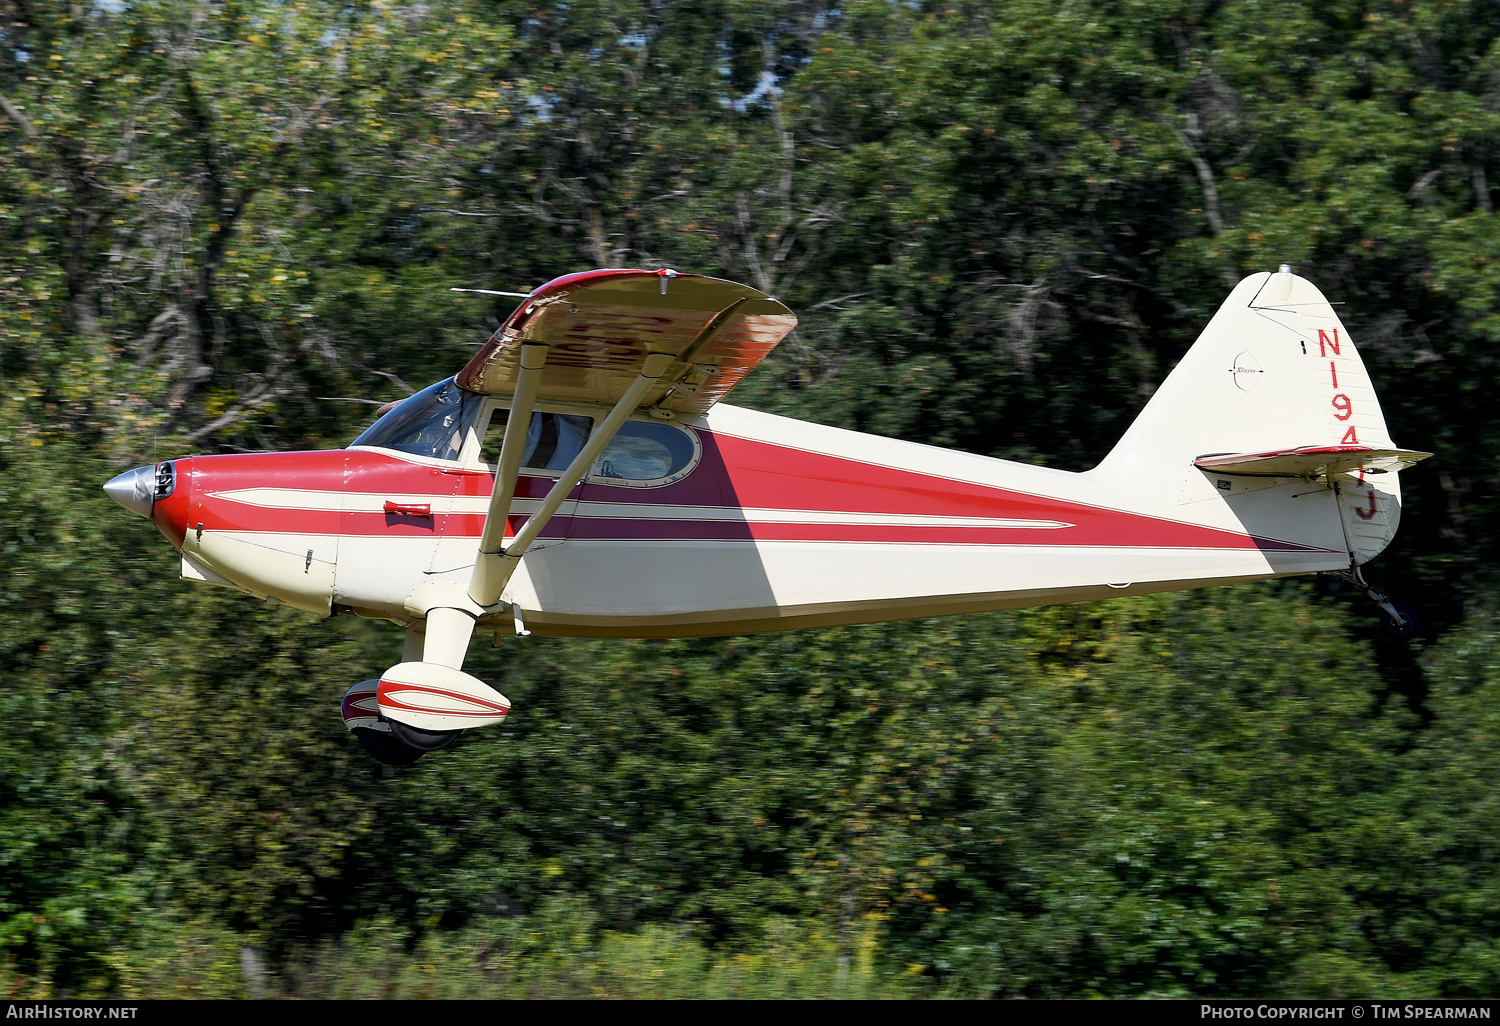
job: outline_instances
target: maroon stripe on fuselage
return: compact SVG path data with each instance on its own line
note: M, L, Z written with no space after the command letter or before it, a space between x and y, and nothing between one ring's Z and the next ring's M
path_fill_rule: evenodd
M1103 530L1049 529L920 524L879 524L751 522L592 518L575 516L568 538L579 540L791 541L841 543L905 543L1065 547L1125 545ZM1137 532L1128 547L1304 550L1307 546L1216 531L1211 538L1185 538L1165 522L1155 532Z
M588 503L608 502L637 508L633 517L554 516L541 537L609 540L777 541L1306 550L1308 546L935 476L695 429L704 447L700 465L684 480L655 489L626 488L594 482L573 490L572 496ZM402 537L479 537L485 514L440 512L449 497L488 498L494 475L483 471L430 467L374 451L333 451L200 457L193 462L195 508L188 519L211 530ZM281 489L431 497L433 516L275 508L250 505L212 494L265 487ZM736 520L656 519L650 512L656 506L825 512L829 520L811 523L752 523ZM1050 529L918 524L852 524L836 522L848 513L877 513L925 520L939 516L1067 523L1070 527ZM540 500L553 485L554 478L521 476L516 496ZM509 518L512 533L526 522L525 514Z

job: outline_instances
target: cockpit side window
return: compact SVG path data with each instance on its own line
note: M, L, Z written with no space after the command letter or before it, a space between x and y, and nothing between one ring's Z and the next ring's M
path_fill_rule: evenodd
M590 435L592 424L591 417L537 411L532 414L522 458L522 467L531 469L564 470L579 453ZM509 409L496 408L492 416L481 452L482 461L493 466L498 464L500 450Z
M480 413L484 397L459 388L450 378L421 390L399 404L359 436L351 445L379 447L426 457L448 460L459 459L469 432Z

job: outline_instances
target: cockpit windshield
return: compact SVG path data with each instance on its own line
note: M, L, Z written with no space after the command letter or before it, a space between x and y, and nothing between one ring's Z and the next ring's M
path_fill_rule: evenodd
M350 445L379 447L443 460L458 460L469 432L480 412L484 397L459 388L450 377L416 393L400 403L354 440Z

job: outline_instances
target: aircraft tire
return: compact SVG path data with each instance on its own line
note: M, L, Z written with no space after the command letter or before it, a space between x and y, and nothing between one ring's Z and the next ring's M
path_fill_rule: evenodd
M372 757L383 764L394 766L410 766L420 758L423 752L409 747L389 733L374 730L367 727L356 727L353 731L362 748Z
M1379 617L1381 630L1390 640L1404 642L1413 637L1418 629L1419 623L1416 613L1410 606L1400 603L1392 603L1405 621L1400 625L1385 611L1381 610Z
M387 721L391 727L391 735L408 749L415 752L419 755L443 749L453 744L463 732L462 730L448 731L432 731L416 728L391 719Z

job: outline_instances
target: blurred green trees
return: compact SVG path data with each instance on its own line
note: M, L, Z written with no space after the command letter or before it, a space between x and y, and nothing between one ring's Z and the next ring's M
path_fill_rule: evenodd
M7 617L0 650L0 989L10 994L315 995L1494 994L1500 974L1496 808L1497 585L1494 196L1500 6L1489 2L1231 3L602 3L109 0L63 4L0 0L0 580ZM1409 652L1371 640L1366 607L1295 584L782 636L671 642L522 641L470 656L518 705L507 726L398 773L369 763L337 723L337 696L393 658L396 634L343 617L324 622L180 582L169 547L97 490L119 469L185 452L344 444L369 409L320 397L388 400L455 370L508 308L447 287L524 288L589 265L668 266L737 278L778 294L803 325L734 397L741 405L1077 470L1102 456L1239 276L1288 260L1343 306L1399 441L1440 455L1408 476L1406 525L1378 570L1428 615L1429 631Z

